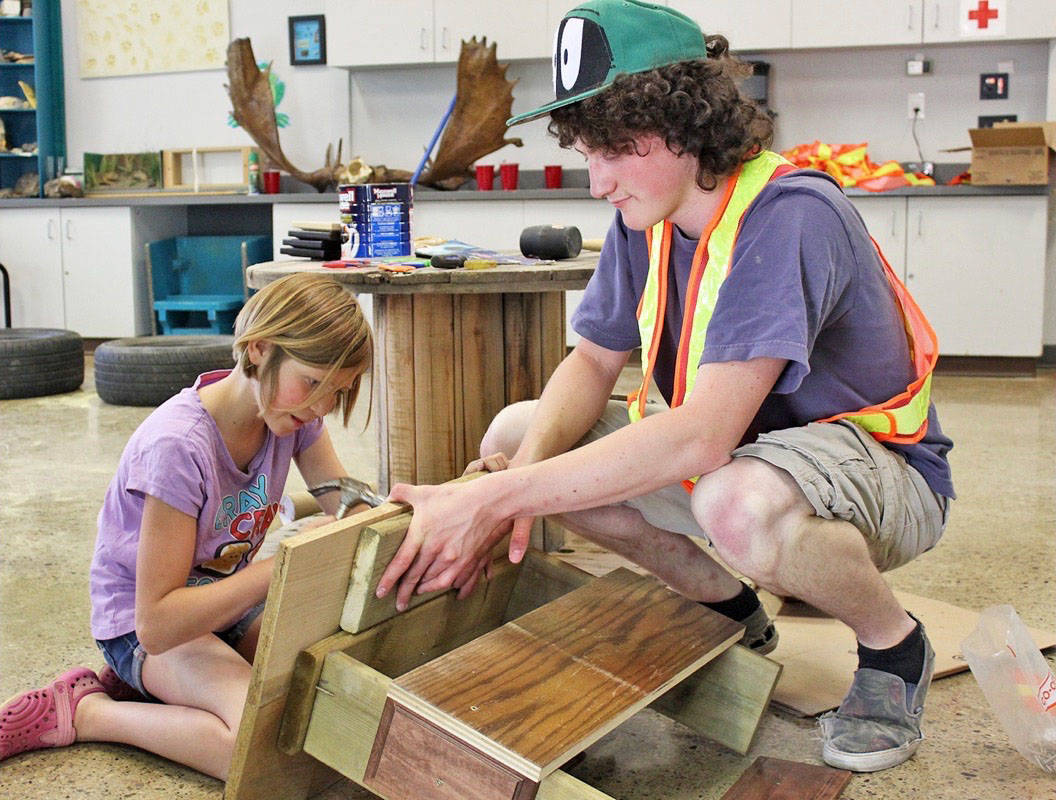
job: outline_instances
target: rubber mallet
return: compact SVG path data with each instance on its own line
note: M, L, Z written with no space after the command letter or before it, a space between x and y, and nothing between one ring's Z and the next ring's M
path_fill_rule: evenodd
M524 256L552 260L568 259L578 256L582 248L582 237L578 228L574 226L552 225L535 225L523 229L520 238L520 250Z

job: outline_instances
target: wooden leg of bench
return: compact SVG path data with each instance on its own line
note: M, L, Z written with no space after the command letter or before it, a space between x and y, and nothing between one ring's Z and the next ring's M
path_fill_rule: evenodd
M782 668L780 664L757 654L742 645L734 645L652 704L652 708L742 755L748 752L760 721L768 706Z

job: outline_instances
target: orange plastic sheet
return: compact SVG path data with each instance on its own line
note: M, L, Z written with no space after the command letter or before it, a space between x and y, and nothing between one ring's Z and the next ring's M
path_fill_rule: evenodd
M857 188L877 192L910 186L934 186L936 181L922 173L904 171L897 161L889 161L878 165L868 158L867 143L833 145L816 141L811 144L801 144L780 153L797 167L815 169L829 174L844 188Z

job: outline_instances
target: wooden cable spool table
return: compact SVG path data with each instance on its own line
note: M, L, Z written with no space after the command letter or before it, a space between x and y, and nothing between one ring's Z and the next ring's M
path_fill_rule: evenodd
M313 272L329 275L356 293L373 294L375 349L374 375L379 451L379 491L386 494L394 483L437 484L459 476L467 463L476 457L481 439L493 416L510 403L538 397L547 379L566 354L564 291L583 288L594 271L598 254L590 253L574 259L536 265L502 265L486 270L420 268L410 273L325 268L315 261L264 262L248 268L248 284L255 289L294 272Z

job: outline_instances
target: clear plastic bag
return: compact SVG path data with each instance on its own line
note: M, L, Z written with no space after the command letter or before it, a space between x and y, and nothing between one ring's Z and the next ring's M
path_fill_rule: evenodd
M988 608L981 613L977 627L962 643L962 651L987 700L1018 751L1028 760L1048 772L1056 772L1056 677L1012 606L1001 605Z

